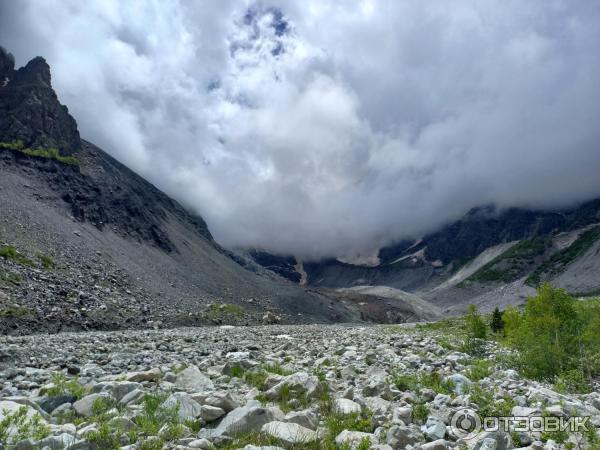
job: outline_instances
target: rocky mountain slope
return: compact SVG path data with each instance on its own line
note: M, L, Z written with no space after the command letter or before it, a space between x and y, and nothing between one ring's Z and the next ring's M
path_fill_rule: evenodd
M203 219L189 213L177 203L96 146L80 138L76 123L65 106L60 104L51 84L50 68L42 58L37 58L15 71L13 56L0 48L0 247L0 332L25 333L40 330L82 329L230 323L260 323L267 312L266 321L304 322L358 321L358 314L342 304L303 289L243 258L235 256L215 243Z
M148 331L95 332L81 334L63 333L52 336L0 337L0 348L4 350L4 368L0 360L0 420L13 417L21 410L24 423L5 435L6 443L21 449L62 448L85 450L120 448L131 450L157 449L330 450L446 450L450 449L503 450L518 448L530 450L595 449L592 431L600 432L600 393L560 394L550 385L521 377L516 371L500 366L500 348L490 341L483 361L453 348L461 343L456 334L439 328L310 326L271 326L267 327L220 327ZM539 432L539 427L528 430L489 430L471 434L457 420L469 410L469 417L518 417L586 417L589 432Z
M381 249L378 254L379 264L366 266L352 264L335 259L315 262L301 262L305 283L313 287L340 289L356 286L385 286L411 292L441 308L444 312L462 311L468 303L475 303L484 310L521 302L543 281L548 281L578 295L595 294L600 288L600 198L570 209L555 211L538 211L513 208L505 210L497 210L491 206L473 209L461 219L417 240L404 241ZM302 275L293 269L301 264L292 257L267 257L264 252L253 252L261 256L255 262L295 282Z

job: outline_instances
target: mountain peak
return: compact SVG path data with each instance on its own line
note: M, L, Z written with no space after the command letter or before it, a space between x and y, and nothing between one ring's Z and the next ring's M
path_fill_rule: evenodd
M19 69L17 74L19 79L21 82L38 83L44 84L48 87L51 87L51 80L50 67L43 57L38 56L29 61L25 66Z
M0 47L0 141L5 142L20 140L28 147L57 148L62 155L72 155L81 148L81 142L76 122L66 107L60 103L56 94L52 88L50 67L43 57L35 57L24 66L15 71L14 67L15 61L13 55Z
M13 73L15 64L15 59L13 55L7 51L4 47L0 46L0 86L4 82L5 78L9 77Z

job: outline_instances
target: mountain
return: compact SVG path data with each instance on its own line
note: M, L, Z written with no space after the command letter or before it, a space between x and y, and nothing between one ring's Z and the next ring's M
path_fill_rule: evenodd
M272 256L270 260L263 254L256 262L293 280L300 276L300 272L290 272L290 268L302 266L302 275L306 284L315 288L335 289L339 292L349 287L384 286L409 292L449 313L462 312L468 303L475 303L484 310L520 303L544 280L578 295L591 295L600 291L600 199L595 199L568 209L548 211L513 208L500 210L491 205L475 208L465 214L461 219L417 240L405 240L381 249L378 254L379 263L374 266L363 266L332 259L314 262L300 261L288 256L283 267L274 266L278 259ZM263 264L268 259L271 265Z
M235 323L260 323L263 319L288 323L350 321L360 320L357 312L317 293L308 291L258 266L249 259L230 253L216 243L202 218L191 214L175 201L96 146L80 137L76 122L53 90L49 65L39 56L15 71L13 56L0 48L0 215L0 332L6 333L134 327Z

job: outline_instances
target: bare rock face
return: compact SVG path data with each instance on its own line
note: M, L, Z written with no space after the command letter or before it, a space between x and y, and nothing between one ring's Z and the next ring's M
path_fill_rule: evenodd
M62 155L73 155L81 146L80 138L76 122L69 113L67 107L60 103L51 85L50 67L44 59L40 57L34 58L25 66L17 70L14 69L14 57L4 49L0 47L0 140L4 142L17 140L21 140L28 147L50 147L57 148Z

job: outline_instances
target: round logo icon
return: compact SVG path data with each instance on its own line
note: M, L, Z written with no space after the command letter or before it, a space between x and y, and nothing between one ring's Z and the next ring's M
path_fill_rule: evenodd
M459 410L452 416L450 425L453 432L457 438L461 438L466 440L471 439L478 435L480 433L482 424L480 416L473 410L468 408L464 408Z

